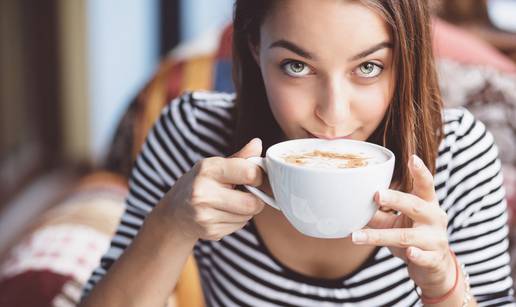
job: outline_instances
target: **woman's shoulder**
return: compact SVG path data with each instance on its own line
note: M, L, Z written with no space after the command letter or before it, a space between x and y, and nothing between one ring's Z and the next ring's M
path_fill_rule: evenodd
M171 101L167 106L169 109L173 104L178 103L191 108L216 109L233 109L235 106L235 99L236 95L233 93L210 91L186 91L176 98Z
M468 127L476 120L473 114L467 109L462 107L456 108L447 108L443 109L443 116L442 114L443 120L444 130L445 134L448 133L459 134L463 134L468 132Z
M156 151L165 153L170 156L177 157L176 151L192 156L190 160L195 161L201 158L226 155L229 149L235 122L235 94L222 92L198 91L187 91L171 101L162 109L160 118L155 123L149 134L148 143L155 143L155 138L165 147L170 147L170 150Z
M224 130L232 129L235 118L235 99L236 95L232 93L209 91L185 91L183 94L170 101L162 110L161 117L167 117L176 123L182 123L182 129L193 130L193 131L204 128L203 124L207 124L209 127L213 126L217 126Z
M480 121L468 110L465 108L461 107L459 108L447 108L443 110L443 131L444 135L440 150L441 150L445 147L451 147L451 149L460 150L468 147L482 140L486 141L493 142L492 136L486 129L485 125Z
M487 130L485 125L480 121L468 110L464 108L451 108L443 110L443 129L444 135L439 148L439 152L436 164L435 184L437 191L449 185L448 194L457 187L451 186L463 184L466 179L471 180L483 180L491 175L491 167L496 174L499 168L498 149L492 134ZM441 192L445 192L444 188Z
M476 186L495 178L493 186L498 187L498 178L495 177L499 174L500 164L498 157L498 149L492 134L488 131L483 123L477 119L471 112L464 108L455 108L451 109L445 109L443 113L444 132L444 136L439 148L439 154L436 163L436 173L434 177L435 181L436 191L441 194L440 199L447 199L448 203L445 207L455 203L456 198L462 198L467 194L464 191ZM476 189L474 193L470 193L468 197L476 193L488 193L480 189ZM457 195L461 193L465 193L464 195Z

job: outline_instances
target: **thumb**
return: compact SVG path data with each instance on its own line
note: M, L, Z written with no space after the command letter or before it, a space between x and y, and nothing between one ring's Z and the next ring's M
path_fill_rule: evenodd
M230 156L230 157L237 158L246 158L254 156L260 156L262 151L262 143L261 139L257 138L254 138L249 142L242 148L237 152Z

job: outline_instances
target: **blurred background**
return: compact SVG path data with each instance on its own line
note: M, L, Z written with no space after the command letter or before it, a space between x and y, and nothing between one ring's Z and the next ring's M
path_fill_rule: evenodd
M1 0L0 6L0 298L4 290L12 293L18 284L5 282L31 266L22 267L12 255L34 255L35 250L17 249L24 241L49 225L85 225L104 234L98 240L106 244L118 220L125 193L128 170L152 117L171 97L186 89L204 89L231 90L229 40L233 0L61 0L33 1ZM501 122L498 116L506 116L508 135L504 129L496 140L507 146L501 146L507 153L504 162L511 170L514 165L514 135L516 54L516 0L431 0L436 23L436 52L444 64L439 66L442 79L442 90L452 105L467 105L474 109L486 109L477 105L483 98L495 103L494 110L485 115L487 121ZM459 37L472 44L472 50L460 44L454 48L442 48ZM115 207L111 221L102 220L108 213L102 212ZM81 285L91 269L74 279ZM207 70L212 75L205 81L199 81ZM100 251L89 267L96 266ZM514 186L514 180L508 183L509 194ZM27 278L21 284L26 286L33 279ZM474 89L463 80L473 80ZM452 89L449 80L459 88ZM56 241L55 234L47 240ZM162 101L153 104L154 98Z
M157 68L158 63L175 46L182 41L190 41L202 33L230 22L232 11L232 0L87 0L74 1L62 0L32 1L1 0L0 5L0 183L0 212L17 196L43 176L61 171L72 172L82 171L102 165L118 121L132 99L142 88Z
M190 40L201 33L229 21L231 17L232 0L150 0L26 1L2 0L0 5L1 35L0 63L1 67L0 119L0 160L1 204L13 196L13 192L36 174L59 166L82 163L95 166L104 157L118 119L129 103L150 77L162 57L181 41Z

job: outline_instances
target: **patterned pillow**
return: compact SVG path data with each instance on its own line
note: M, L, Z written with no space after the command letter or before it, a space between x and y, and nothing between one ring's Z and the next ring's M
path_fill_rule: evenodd
M109 246L110 240L123 211L127 188L124 180L111 174L97 172L82 179L75 189L71 190L68 195L37 219L15 245L9 249L0 262L0 306L76 306L80 298L83 286Z
M504 174L504 181L511 220L516 221L513 217L516 213L516 74L507 73L485 66L463 64L449 60L441 59L438 63L438 69L440 86L446 106L464 106L474 114L476 118L483 122L494 137L499 150L502 163L502 170Z

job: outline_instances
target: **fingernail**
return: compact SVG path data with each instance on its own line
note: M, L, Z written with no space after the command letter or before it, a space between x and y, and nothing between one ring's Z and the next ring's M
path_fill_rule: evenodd
M418 169L422 168L423 164L423 161L416 155L411 156L413 157L413 166L417 169Z
M357 231L352 233L352 241L355 243L362 243L366 241L367 239L367 234L361 231Z
M259 138L254 138L250 141L253 143L257 144L261 144L261 139Z
M410 256L413 258L418 258L420 255L421 254L419 250L415 248L411 248L410 251Z
M379 192L379 197L380 203L385 204L386 204L392 201L393 197L392 196L388 190L384 190Z

